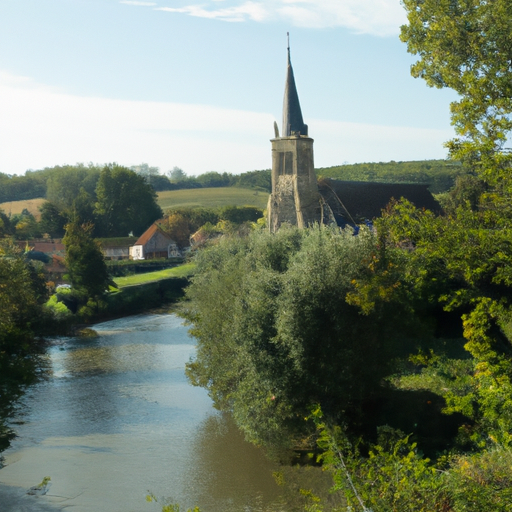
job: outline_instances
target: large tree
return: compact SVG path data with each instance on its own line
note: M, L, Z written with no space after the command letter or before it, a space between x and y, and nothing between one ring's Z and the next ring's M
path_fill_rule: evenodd
M101 173L96 190L97 200L95 210L100 226L102 236L127 236L131 232L136 235L140 235L156 220L162 217L162 211L156 201L156 193L143 177L124 167L113 164L105 166Z
M218 408L230 411L248 439L269 446L282 445L309 432L304 418L313 404L320 404L331 421L344 423L351 434L358 436L366 432L375 435L375 427L382 419L379 410L381 402L393 399L382 380L392 372L395 359L424 335L428 336L430 329L414 313L406 287L400 287L397 261L379 257L378 238L365 229L358 237L329 228L281 230L277 233L255 232L245 238L223 238L218 244L198 253L196 273L191 286L187 290L186 317L193 325L191 332L198 340L196 359L188 365L188 374L194 384L206 387ZM368 274L372 268L380 268L384 277L367 313L363 315L354 284ZM397 419L391 417L382 421L387 422Z
M462 397L446 396L452 408L474 417L482 439L490 438L512 446L512 332L510 328L512 315L511 289L512 285L512 182L510 170L512 155L505 145L512 129L512 3L508 0L404 0L410 25L402 27L402 40L406 42L411 53L419 55L420 59L412 68L413 76L424 78L430 86L453 88L461 97L451 105L452 119L458 137L448 143L452 157L460 159L482 181L467 183L450 215L443 219L430 219L406 205L397 207L385 221L385 230L392 235L394 242L401 244L408 240L417 248L411 255L416 264L413 273L418 285L438 281L444 276L450 283L450 289L436 297L446 309L461 312L467 348L477 363L471 382L473 391Z
M11 355L23 353L27 347L26 343L33 338L35 326L42 316L42 306L47 298L47 289L45 283L45 278L40 265L31 262L26 259L21 251L8 240L0 240L0 369Z
M66 248L66 264L70 281L79 299L85 303L89 298L96 302L105 293L111 280L99 244L93 239L91 235L93 228L93 224L82 224L78 222L71 222L66 225L66 233L63 239L63 242Z
M508 0L402 0L407 13L409 24L402 27L401 40L407 43L409 52L419 56L419 60L412 66L412 76L424 78L429 86L451 88L460 95L460 99L451 104L452 118L458 137L447 144L453 157L467 162L493 185L498 185L503 178L508 178L511 155L504 147L509 133L512 128L512 47L510 35L512 31L512 3Z

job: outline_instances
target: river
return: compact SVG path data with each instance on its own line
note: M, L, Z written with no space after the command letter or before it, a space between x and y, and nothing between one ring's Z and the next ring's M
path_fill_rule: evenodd
M94 338L67 338L54 340L48 350L48 377L28 389L10 423L18 435L4 454L4 466L0 471L0 512L51 512L62 510L77 512L139 512L159 510L165 499L181 504L181 510L198 505L202 512L279 511L287 509L271 473L279 468L264 457L262 451L245 442L228 418L215 411L204 389L191 387L184 373L185 364L194 353L195 347L180 319L173 314L145 314L97 324L94 328L100 336ZM41 482L47 475L51 480L46 495L28 495L27 490ZM159 504L146 502L148 492L159 498Z

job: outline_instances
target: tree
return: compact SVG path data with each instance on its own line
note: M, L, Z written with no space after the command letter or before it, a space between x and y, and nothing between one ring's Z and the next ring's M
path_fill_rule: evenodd
M105 166L101 173L96 190L97 200L95 207L95 213L98 218L100 230L103 236L126 236L132 231L136 236L141 234L156 220L162 217L163 213L156 201L156 193L143 177L124 167L114 164Z
M12 226L10 219L1 208L0 211L0 238L6 237L14 235L14 226Z
M173 213L173 214L166 216L160 224L159 222L160 227L182 248L190 246L189 238L192 233L189 220L181 213Z
M225 237L213 246L198 253L195 278L187 291L186 318L194 325L190 332L197 338L197 357L187 367L188 374L194 384L206 387L217 407L232 412L236 422L250 441L268 446L286 445L310 433L304 419L314 404L319 404L331 421L345 424L351 436L375 435L375 428L382 419L379 408L391 396L383 383L385 377L391 374L397 360L431 334L428 324L415 314L408 288L400 286L400 252L395 259L392 252L384 256L378 245L378 238L365 229L357 237L328 228L284 229L274 234L256 230L247 237ZM359 281L372 273L372 268L379 270L380 285L371 302L371 308L366 308L354 297ZM386 422L398 422L390 414Z
M66 248L66 264L70 281L80 300L85 303L89 298L96 302L102 297L107 290L111 281L100 246L91 236L93 228L93 224L83 224L76 222L71 222L66 225L66 231L63 241Z
M62 237L65 231L64 226L68 221L67 217L57 205L50 201L45 201L39 208L41 213L40 228L43 233L47 233L53 237Z
M47 298L47 291L44 276L40 266L25 259L22 253L18 248L7 241L1 241L0 246L0 368L2 368L6 358L16 354L23 354L27 346L27 342L33 338L35 325L43 317L42 306Z
M452 157L468 163L493 185L498 185L505 178L509 189L509 167L512 155L503 149L512 128L512 47L509 42L512 29L512 4L507 0L452 0L440 2L436 0L403 0L407 13L409 24L402 27L401 40L407 43L409 52L419 56L420 60L412 66L412 76L424 78L429 86L451 88L460 95L460 100L451 103L452 121L460 137L447 143Z
M485 439L492 439L505 446L512 444L512 332L509 327L512 314L511 292L512 284L512 228L512 179L510 171L512 155L505 147L512 125L512 46L509 41L512 25L512 4L507 0L453 0L442 2L431 0L403 0L408 13L409 25L402 27L402 40L406 42L411 53L419 55L420 59L412 68L412 74L425 79L430 86L453 88L462 98L451 105L453 123L459 137L448 144L452 157L460 159L475 172L480 181L468 179L460 191L454 190L453 195L458 204L446 218L433 219L407 205L398 206L379 229L391 233L394 242L407 240L416 247L412 255L415 287L444 280L448 287L436 296L447 311L460 311L467 349L473 357L476 365L470 379L472 390L463 396L447 393L448 410L463 412L472 417L477 426L471 440L483 444Z
M171 182L176 183L182 181L187 178L187 176L185 172L180 168L176 166L174 166L172 170L168 171L169 179L170 177Z
M15 229L15 234L18 239L24 239L35 238L40 236L40 227L37 222L33 215L25 208L21 213L22 214L14 215L11 219L11 224Z
M71 209L75 200L82 189L95 200L95 190L100 173L100 169L91 165L87 167L83 165L79 164L75 166L70 166L56 167L48 171L49 175L47 182L46 198L55 204L62 210Z

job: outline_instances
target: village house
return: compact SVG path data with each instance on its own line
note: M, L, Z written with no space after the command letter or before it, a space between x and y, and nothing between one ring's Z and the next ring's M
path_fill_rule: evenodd
M183 256L177 245L171 238L170 236L158 227L156 223L153 223L141 236L130 249L129 255L131 259L137 260L161 258L179 258Z
M97 239L99 242L105 259L114 260L118 260L129 259L130 255L130 248L133 246L137 239L133 237L128 237L106 238Z

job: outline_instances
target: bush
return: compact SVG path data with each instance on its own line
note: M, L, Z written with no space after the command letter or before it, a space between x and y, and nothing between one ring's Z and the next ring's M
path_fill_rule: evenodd
M484 452L472 455L459 456L454 459L449 473L449 488L453 501L455 511L474 512L504 512L512 510L512 450L496 447Z

